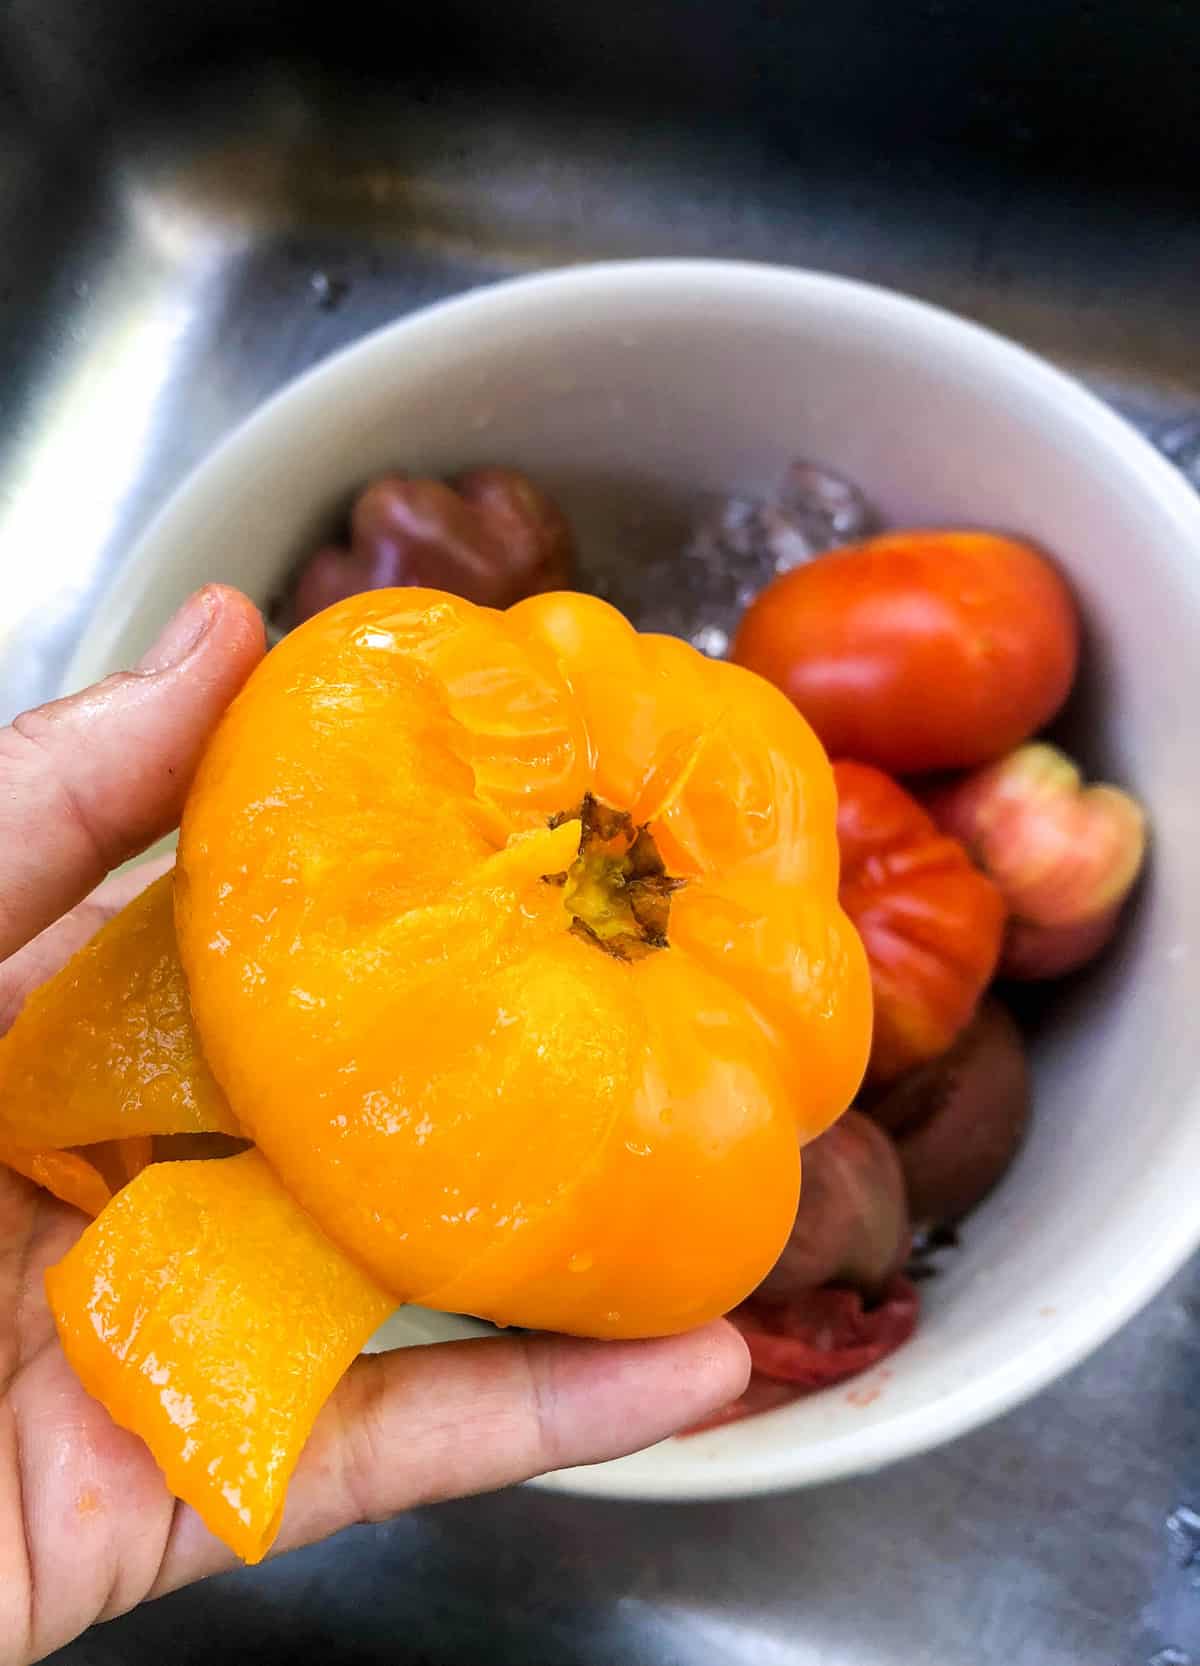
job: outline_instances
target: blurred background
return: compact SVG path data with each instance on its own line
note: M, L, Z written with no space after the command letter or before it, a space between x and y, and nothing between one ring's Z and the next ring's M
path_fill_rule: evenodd
M271 391L348 341L428 301L522 271L604 257L680 254L786 261L892 285L994 326L1085 377L1200 484L1199 10L1188 0L850 0L826 8L778 0L611 0L603 7L445 0L429 7L216 0L6 0L0 27L0 716L52 694L90 610L133 538L187 470ZM994 1428L883 1476L784 1498L715 1505L630 1507L522 1492L432 1510L176 1596L80 1641L63 1663L276 1661L758 1663L906 1666L1184 1666L1200 1659L1199 1276L1185 1271L1144 1316L1082 1370Z

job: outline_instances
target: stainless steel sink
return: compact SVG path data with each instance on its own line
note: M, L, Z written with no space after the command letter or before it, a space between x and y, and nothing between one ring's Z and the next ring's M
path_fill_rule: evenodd
M55 691L72 645L130 541L188 468L273 389L348 340L426 301L524 269L611 255L707 253L809 264L904 288L1009 332L1083 375L1200 480L1200 220L1195 209L1200 14L1181 0L846 1L824 10L764 1L613 0L596 9L514 0L502 8L449 0L418 16L350 1L319 11L281 0L264 3L11 0L0 11L0 699L4 715ZM875 1477L785 1498L692 1507L617 1506L522 1491L418 1513L271 1566L208 1583L99 1630L59 1657L64 1663L272 1661L749 1663L806 1666L1181 1666L1200 1646L1200 1284L1191 1268L1101 1355L1026 1408L941 1453Z

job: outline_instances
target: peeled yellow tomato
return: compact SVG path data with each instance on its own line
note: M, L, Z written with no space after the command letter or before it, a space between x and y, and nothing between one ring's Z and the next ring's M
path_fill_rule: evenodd
M357 596L308 622L270 655L228 712L204 758L185 811L175 898L179 944L204 1053L237 1116L289 1190L335 1240L396 1295L512 1323L609 1337L681 1331L735 1305L771 1266L791 1226L799 1182L798 1148L843 1110L860 1080L870 1037L870 995L861 945L838 905L834 786L825 754L789 701L756 678L666 638L640 637L611 609L585 596L541 596L502 615L433 592L405 590Z

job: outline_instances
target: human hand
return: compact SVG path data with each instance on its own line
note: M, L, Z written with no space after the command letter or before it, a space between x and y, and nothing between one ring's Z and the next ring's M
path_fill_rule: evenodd
M354 1522L379 1520L418 1504L498 1487L552 1468L599 1461L640 1448L700 1419L741 1392L749 1372L745 1346L730 1326L723 1323L661 1342L595 1343L563 1338L509 1338L447 1344L359 1358L323 1411L293 1479L275 1553L312 1541ZM108 872L176 825L197 759L222 712L264 652L261 619L246 597L211 586L191 599L137 669L20 717L0 737L0 1031L10 1025L24 999L162 866L117 874L93 890ZM94 1623L231 1564L230 1554L168 1490L147 1448L83 1390L62 1354L45 1298L42 1274L64 1255L84 1227L84 1217L0 1166L0 1666L27 1666Z

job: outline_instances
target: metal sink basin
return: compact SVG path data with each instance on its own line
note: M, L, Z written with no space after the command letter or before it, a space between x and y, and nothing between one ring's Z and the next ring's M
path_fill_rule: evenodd
M1189 192L1200 158L1194 111L1200 13L1170 0L845 1L836 7L646 0L591 8L512 0L502 8L448 0L419 17L347 1L327 14L289 3L8 0L0 30L0 717L53 693L89 612L134 536L192 463L282 382L364 331L435 298L524 269L612 255L704 253L809 264L900 287L1005 330L1078 372L1149 432L1200 485L1200 224ZM854 1483L768 1500L686 1507L604 1505L525 1490L413 1514L273 1565L211 1582L100 1629L57 1657L65 1666L274 1660L767 1666L1186 1666L1200 1646L1200 1273L1191 1268L1102 1354L1025 1409L936 1455Z

